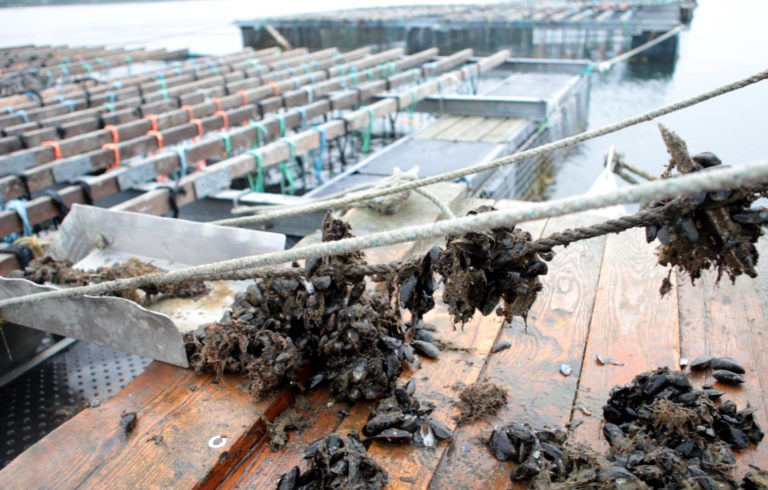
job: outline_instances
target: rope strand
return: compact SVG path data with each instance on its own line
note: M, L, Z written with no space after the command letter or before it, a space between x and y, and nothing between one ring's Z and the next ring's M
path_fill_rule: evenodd
M662 179L604 193L579 196L540 203L533 203L513 209L496 211L469 216L438 221L429 225L417 225L329 242L180 269L172 272L152 274L80 287L37 293L0 300L0 309L8 306L36 302L41 300L88 295L98 295L113 291L198 279L212 275L326 256L339 255L371 248L470 232L480 232L543 218L553 217L612 205L663 200L703 191L713 191L762 184L768 181L768 161L764 161L666 179Z

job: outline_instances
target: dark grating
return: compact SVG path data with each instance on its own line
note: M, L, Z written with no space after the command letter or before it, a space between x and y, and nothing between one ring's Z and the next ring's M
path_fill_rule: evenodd
M92 403L104 401L116 394L147 367L151 359L84 342L77 342L67 349L59 353L0 389L0 468L4 467L19 454L70 418Z

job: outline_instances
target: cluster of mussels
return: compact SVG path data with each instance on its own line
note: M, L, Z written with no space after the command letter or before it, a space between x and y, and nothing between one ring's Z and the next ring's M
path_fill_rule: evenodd
M166 272L166 270L145 262L135 257L129 258L126 262L114 265L110 267L104 266L100 267L95 270L83 270L74 268L72 262L67 260L58 261L49 256L31 261L24 270L17 270L12 273L12 277L23 278L39 284L47 283L79 286L156 273ZM147 304L157 297L188 298L200 296L208 293L209 289L203 281L192 280L177 283L158 285L147 285L137 289L121 290L110 294L129 299L141 304Z
M712 370L712 375L716 380L726 384L739 384L744 383L744 379L742 375L746 373L745 369L733 359L726 357L715 357L706 355L698 357L691 362L690 369L697 371Z
M751 207L755 200L766 195L763 191L738 189L703 192L677 199L685 207L693 210L682 213L670 209L665 217L646 228L646 237L648 242L658 239L661 244L658 250L659 263L663 266L678 266L690 276L692 282L701 277L702 270L717 269L718 281L724 272L733 280L739 275L746 274L751 277L756 277L755 266L759 257L755 244L761 235L761 225L768 223L768 209ZM704 171L721 165L720 159L712 153L707 152L693 156L690 171ZM670 201L656 202L653 207L666 206ZM662 285L662 295L670 289Z
M236 295L233 307L220 322L209 325L186 337L190 365L199 370L212 370L219 374L228 371L244 373L252 382L250 389L257 397L282 385L298 382L300 369L305 366L317 373L309 382L310 389L328 380L336 398L354 401L361 399L373 400L390 391L402 369L403 359L413 360L413 350L409 343L402 320L387 296L365 292L365 275L354 272L365 263L361 252L310 260L305 264L304 279L276 278L258 280L243 293ZM322 228L323 241L336 240L351 237L349 224L326 216Z
M448 236L446 250L440 253L437 259L437 270L444 279L445 287L443 299L456 321L464 323L471 319L476 308L484 315L489 315L503 298L503 304L496 312L510 322L514 316L526 317L542 286L538 276L547 274L548 268L545 262L555 257L552 251L541 252L525 251L526 244L531 241L531 234L513 226L480 233L471 232L460 236ZM467 214L471 215L496 210L491 207L483 206Z
M606 422L603 432L610 445L607 454L599 454L580 445L567 445L564 437L553 437L549 432L539 433L519 424L495 430L490 441L491 450L497 458L511 460L519 464L511 477L526 481L535 488L570 488L575 487L614 488L620 479L623 488L699 488L703 489L736 488L737 484L732 475L735 465L732 449L743 449L762 440L763 434L755 419L753 407L739 410L732 401L715 402L724 392L716 390L694 390L684 373L661 368L637 376L627 385L614 388L602 412ZM750 474L741 485L749 489L764 478L762 474Z
M378 440L390 443L413 443L427 447L434 447L439 440L452 438L453 433L445 425L429 416L436 407L430 402L421 402L414 397L415 387L415 382L412 378L405 386L395 388L393 395L382 399L377 404L363 428L363 435L373 440Z
M308 467L302 472L297 465L280 477L278 484L278 490L292 490L296 489L309 490L332 489L364 489L377 490L382 488L388 481L388 474L374 460L366 456L366 449L354 433L346 437L340 437L336 435L330 435L311 444L304 452L303 458L309 461Z

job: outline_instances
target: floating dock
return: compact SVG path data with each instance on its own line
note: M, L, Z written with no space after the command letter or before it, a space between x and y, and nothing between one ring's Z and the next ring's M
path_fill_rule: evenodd
M374 44L381 49L403 45L411 53L434 45L446 54L470 47L481 55L508 48L515 57L587 59L604 59L642 44L680 24L690 24L696 3L690 0L632 0L624 2L577 1L573 2L535 2L517 1L501 3L468 5L421 5L397 7L350 9L250 21L238 21L244 45L257 48L274 44L274 28L290 43L317 49L330 46L348 47ZM665 61L674 60L677 54L677 35L643 54L645 58Z

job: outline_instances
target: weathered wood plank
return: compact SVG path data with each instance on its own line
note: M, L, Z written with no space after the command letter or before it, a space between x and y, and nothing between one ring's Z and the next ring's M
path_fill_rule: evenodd
M438 134L450 127L460 122L463 118L456 116L448 116L437 120L437 121L426 129L415 134L413 138L422 138L420 139L434 138Z
M0 472L0 488L74 488L79 486L120 488L192 486L208 478L215 478L217 466L249 445L259 432L259 410L269 411L270 407L253 404L252 398L240 388L243 379L236 376L226 376L216 383L212 375L200 376L191 371L155 361L116 396L95 408L85 410L58 428L19 456ZM127 435L119 427L120 415L127 412L137 412L138 422L133 432ZM216 435L225 435L229 439L223 447L216 449L209 448L207 440ZM156 443L149 439L155 436L162 436L162 442Z
M461 134L456 135L454 139L464 141L480 141L487 135L505 122L505 118L484 118L482 121L467 129Z
M564 426L570 419L573 400L576 392L597 286L605 242L603 238L576 243L566 248L557 250L558 254L551 263L548 275L543 278L544 289L530 311L526 328L521 319L502 329L497 342L508 341L512 347L488 356L482 379L500 384L508 391L509 403L495 420L479 421L462 428L456 434L454 447L459 449L446 452L431 484L433 488L477 488L477 475L483 475L483 484L491 488L502 488L509 484L510 466L494 459L482 442L490 436L493 426L516 422L529 422L533 427ZM581 215L552 219L547 222L543 235L568 228L603 221L601 217ZM566 378L558 372L561 362L570 365L575 373Z
M485 135L480 141L489 142L503 142L508 141L510 136L519 129L521 125L528 121L525 119L507 119L507 120Z
M618 235L611 235L607 238L598 287L575 406L587 408L594 416L583 416L576 409L573 416L584 422L573 430L573 440L591 445L598 450L608 447L602 435L602 408L612 387L630 381L636 374L663 366L676 368L679 358L679 329L677 296L674 287L671 293L661 299L658 289L667 272L657 265L653 247L646 244L643 229L634 229ZM598 354L605 357L612 357L625 364L623 366L601 365L595 360Z
M461 121L438 133L433 136L435 139L452 140L456 140L467 131L483 122L484 118L480 117L464 117Z

